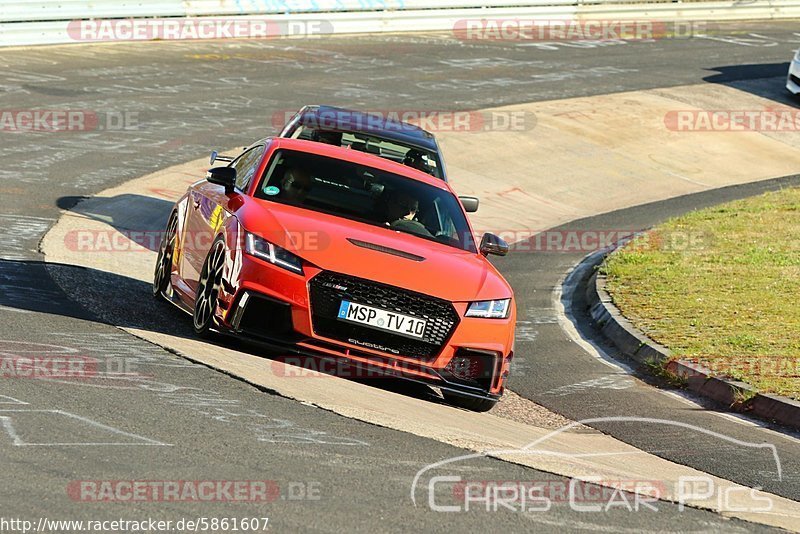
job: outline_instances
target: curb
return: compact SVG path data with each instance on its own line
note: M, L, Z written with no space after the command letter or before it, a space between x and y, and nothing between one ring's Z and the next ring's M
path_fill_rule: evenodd
M717 376L713 371L693 362L674 359L669 349L650 339L623 316L606 290L606 276L595 269L605 260L606 254L593 259L591 267L594 271L587 282L586 295L590 315L601 334L613 343L624 355L645 366L664 365L668 372L685 381L687 389L723 404L735 411L752 415L800 430L800 402L786 397L759 393L750 385L721 376Z

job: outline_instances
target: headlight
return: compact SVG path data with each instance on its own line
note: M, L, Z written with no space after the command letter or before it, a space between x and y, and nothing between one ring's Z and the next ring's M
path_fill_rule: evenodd
M470 303L466 313L466 317L474 317L489 318L504 319L509 316L511 299L504 299L500 300L480 301Z
M246 252L249 254L269 262L280 267L299 274L303 274L302 261L299 257L286 250L271 243L253 234L248 232L246 239Z

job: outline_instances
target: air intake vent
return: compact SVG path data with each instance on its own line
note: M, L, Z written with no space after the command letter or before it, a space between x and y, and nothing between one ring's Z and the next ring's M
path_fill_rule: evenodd
M347 240L353 244L360 247L392 255L419 262L423 261L427 258L407 252L364 241L348 238Z

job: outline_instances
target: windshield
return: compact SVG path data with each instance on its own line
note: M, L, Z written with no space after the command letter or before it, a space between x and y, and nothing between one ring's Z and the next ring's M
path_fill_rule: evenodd
M448 191L395 174L337 159L290 150L279 150L273 155L256 193L256 197L284 204L288 204L381 227L389 231L398 231L475 253L475 244L465 216L457 198Z
M436 152L419 147L417 147L386 139L379 136L345 131L321 130L301 125L292 136L293 138L318 141L374 154L387 159L410 166L440 179L444 179L443 167Z

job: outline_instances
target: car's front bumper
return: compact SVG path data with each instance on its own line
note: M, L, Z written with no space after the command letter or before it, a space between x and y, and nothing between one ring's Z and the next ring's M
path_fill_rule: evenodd
M409 356L401 352L373 349L377 345L354 339L350 342L320 335L315 329L310 294L310 281L322 272L308 267L306 276L299 276L256 259L244 256L238 278L237 288L230 296L224 308L222 327L230 332L286 352L333 361L346 360L356 371L354 376L388 376L430 384L464 394L495 399L501 397L513 356L514 315L506 319L465 318L467 303L451 303L458 318L457 324L435 354L428 358Z

